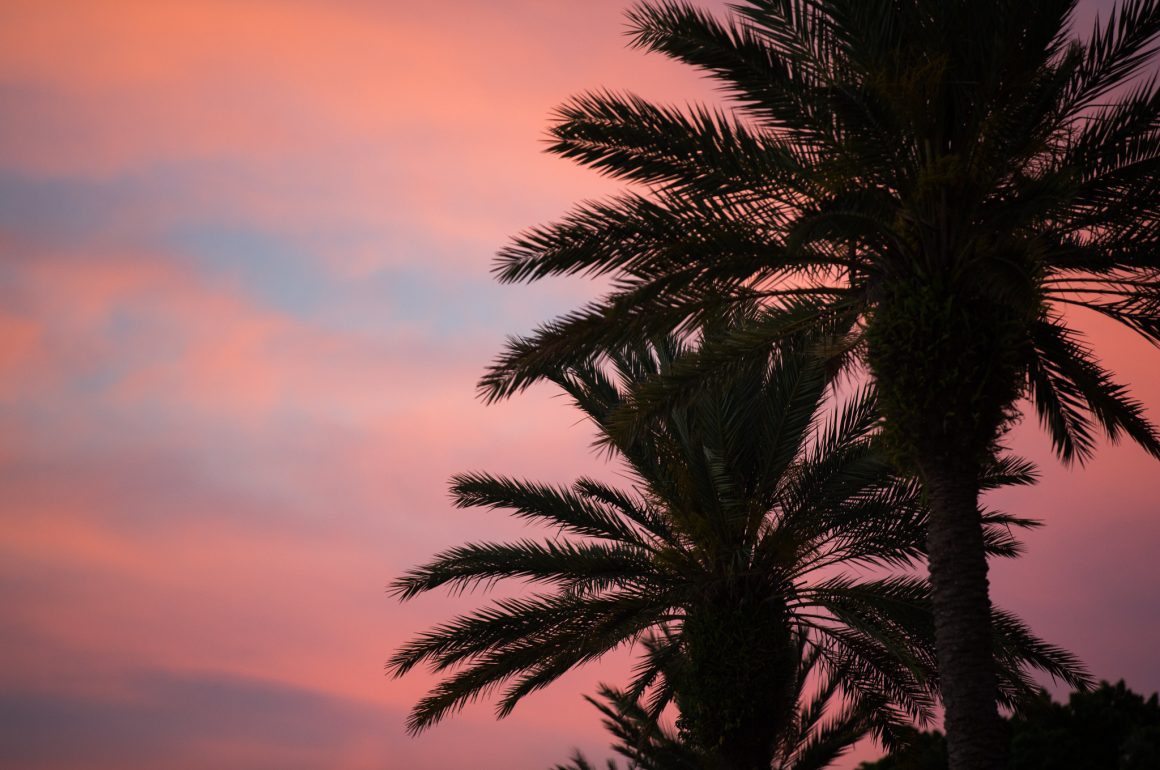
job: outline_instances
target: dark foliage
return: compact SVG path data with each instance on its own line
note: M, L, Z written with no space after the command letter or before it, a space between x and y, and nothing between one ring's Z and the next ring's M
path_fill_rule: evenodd
M1147 699L1131 691L1121 681L1115 685L1104 682L1094 691L1073 693L1066 704L1054 703L1045 692L1024 707L1005 723L1011 744L1008 770L1155 770L1160 767L1160 702L1156 693ZM858 770L947 770L945 739L938 731L914 732L906 748L896 751L876 762L862 763Z

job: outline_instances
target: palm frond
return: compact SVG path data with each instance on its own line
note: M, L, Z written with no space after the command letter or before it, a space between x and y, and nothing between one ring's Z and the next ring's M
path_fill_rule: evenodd
M1046 319L1035 325L1033 341L1037 354L1029 370L1033 397L1042 424L1048 429L1057 452L1065 461L1089 459L1094 449L1094 439L1090 415L1094 416L1110 439L1116 441L1122 431L1155 456L1160 457L1160 432L1145 418L1143 405L1128 395L1125 387L1114 382L1110 374L1095 361L1090 351L1082 345L1077 334L1054 320Z
M482 584L489 586L506 579L517 579L529 583L549 583L571 592L591 593L619 586L645 583L649 570L649 549L618 544L523 540L513 543L474 543L456 547L437 555L434 560L423 566L409 571L393 583L390 592L401 599L408 599L425 592L446 586L458 591L469 590Z
M586 537L603 538L626 543L641 544L642 540L637 530L620 515L621 510L609 508L608 503L582 492L479 473L468 473L454 476L451 481L450 489L455 505L460 508L483 507L494 510L502 509L517 517L561 528L570 533Z
M558 109L551 133L555 140L548 151L602 171L612 177L709 196L743 193L749 197L763 191L766 198L791 203L794 181L802 176L802 163L793 146L756 132L744 123L720 111L696 105L683 111L654 105L637 96L598 92L577 96Z

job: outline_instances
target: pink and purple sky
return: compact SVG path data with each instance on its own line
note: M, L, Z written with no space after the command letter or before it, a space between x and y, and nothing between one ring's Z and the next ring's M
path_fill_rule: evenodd
M597 756L607 741L581 694L622 672L623 660L590 668L533 697L498 724L488 703L472 707L416 740L403 735L403 714L432 681L423 673L389 681L382 664L401 640L480 598L432 598L399 606L383 590L392 578L443 546L524 532L498 515L450 510L444 484L451 473L478 469L561 482L583 473L613 473L588 452L589 428L547 389L486 408L473 395L476 380L505 337L581 302L596 290L581 280L501 288L489 278L490 257L508 236L616 186L541 152L548 112L570 94L593 87L628 88L665 102L711 97L711 88L678 65L625 48L622 0L415 3L389 0L7 0L0 7L0 481L0 766L33 770L53 768L541 770L580 747ZM996 504L1049 523L1028 537L1028 556L994 569L994 597L1026 617L1042 635L1079 653L1095 674L1149 693L1160 688L1160 466L1132 446L1105 447L1085 470L1059 467L1031 420L1014 434L1016 448L1042 461L1042 484L996 497ZM1160 353L1116 328L1081 318L1106 361L1160 417Z

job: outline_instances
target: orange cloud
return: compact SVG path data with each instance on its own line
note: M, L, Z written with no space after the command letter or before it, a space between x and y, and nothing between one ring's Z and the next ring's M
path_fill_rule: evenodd
M426 8L407 3L297 2L211 0L197 3L160 3L141 0L45 3L17 0L0 11L0 80L14 94L0 148L0 166L27 176L87 180L101 185L151 174L178 175L177 190L142 196L110 226L133 233L185 222L243 223L310 238L345 227L373 234L367 245L330 250L332 262L358 272L382 264L418 261L416 233L436 234L454 252L485 265L490 252L518 229L555 214L577 197L602 193L613 186L565 162L540 155L548 110L578 89L604 85L630 87L683 101L708 91L694 76L668 61L627 50L619 31L623 4L609 0L577 6L528 3L517 9L463 1Z

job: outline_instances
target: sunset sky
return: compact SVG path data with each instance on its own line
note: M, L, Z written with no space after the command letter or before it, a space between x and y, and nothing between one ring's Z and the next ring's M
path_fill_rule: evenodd
M622 0L448 0L440 3L364 0L3 0L0 4L0 640L0 766L26 769L309 770L546 770L578 747L598 757L606 743L595 711L579 697L624 672L624 658L593 666L532 697L501 723L482 702L414 740L403 733L403 714L433 681L424 671L392 682L382 664L403 639L482 599L432 597L400 606L384 592L390 579L442 548L465 540L530 534L501 515L450 509L445 482L453 472L484 470L561 483L583 473L617 476L589 451L589 427L546 387L493 407L475 398L475 382L505 338L593 296L598 287L580 280L501 288L490 279L491 257L510 235L618 186L542 152L549 112L568 96L593 87L625 88L664 102L714 98L711 87L675 63L625 48ZM1014 448L1042 462L1039 486L994 496L993 504L1048 523L1029 537L1026 558L994 568L994 599L1024 616L1042 636L1081 655L1095 675L1150 693L1160 686L1160 466L1133 446L1107 447L1083 470L1061 467L1031 418L1013 435ZM1160 351L1104 323L1077 316L1106 362L1160 418ZM1086 30L1097 5L1089 2L1081 15Z

